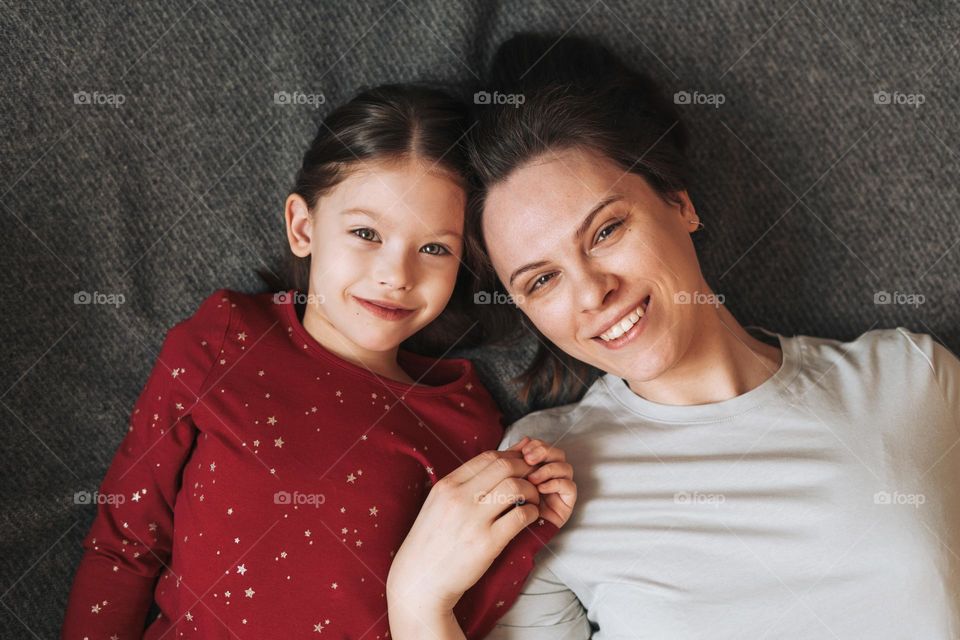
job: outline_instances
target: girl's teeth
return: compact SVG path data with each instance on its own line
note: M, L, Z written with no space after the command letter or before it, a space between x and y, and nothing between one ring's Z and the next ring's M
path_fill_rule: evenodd
M636 309L623 319L606 333L599 336L605 341L609 341L617 338L621 336L626 332L643 317L644 311L642 306Z

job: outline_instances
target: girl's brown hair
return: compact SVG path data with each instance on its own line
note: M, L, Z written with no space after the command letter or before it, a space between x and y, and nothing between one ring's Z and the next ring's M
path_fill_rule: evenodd
M582 38L520 34L503 43L496 52L484 91L492 98L475 101L475 125L469 134L468 153L477 181L467 215L467 239L479 260L474 287L494 299L507 293L490 264L481 225L486 191L507 179L513 171L548 152L577 148L598 152L621 166L623 170L642 176L665 201L676 201L675 193L687 189L687 133L674 107L650 78L633 70L602 45ZM517 379L521 384L521 398L526 402L536 392L552 403L590 376L591 368L558 349L512 305L490 304L479 307L486 337L497 342L519 338L525 328L539 340L534 360Z
M465 138L468 111L463 103L442 90L414 84L386 84L360 93L328 114L319 125L316 135L306 151L291 190L303 198L313 212L319 201L349 175L350 170L362 162L401 160L415 158L431 165L431 170L443 170L466 188L468 183ZM453 294L447 308L429 325L406 341L402 347L430 355L439 355L458 343L473 344L479 334L470 318L471 265L478 261L464 245L463 263L468 267L460 269ZM310 259L288 254L281 278L261 270L260 275L272 289L307 291L309 284Z

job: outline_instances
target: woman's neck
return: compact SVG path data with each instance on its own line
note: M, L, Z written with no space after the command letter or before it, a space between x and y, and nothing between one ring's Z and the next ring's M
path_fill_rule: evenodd
M769 345L751 336L724 306L708 309L700 320L696 334L678 360L669 370L648 381L627 381L633 392L650 401L670 405L694 405L718 402L738 396L758 386L771 377L781 366L783 356L779 347Z

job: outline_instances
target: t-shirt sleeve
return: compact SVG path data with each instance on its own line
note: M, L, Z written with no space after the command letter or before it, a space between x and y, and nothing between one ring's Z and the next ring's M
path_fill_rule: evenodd
M95 519L83 543L84 553L74 578L61 634L62 638L141 638L158 574L169 562L173 538L173 511L182 471L198 433L191 416L201 403L230 322L232 304L226 291L221 289L206 299L194 315L168 331L149 377L131 413L127 433L118 448L97 494L79 494L82 501L98 505Z
M913 333L903 328L897 329L924 358L932 371L940 393L946 405L947 410L953 417L956 424L960 429L960 360L949 349L938 342L930 335Z
M512 607L505 614L486 638L490 640L578 640L591 638L592 630L585 608L575 594L547 567L541 564L535 568Z

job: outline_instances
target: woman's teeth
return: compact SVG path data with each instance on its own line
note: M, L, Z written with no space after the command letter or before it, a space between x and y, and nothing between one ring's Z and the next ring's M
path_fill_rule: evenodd
M622 319L605 333L599 336L602 340L607 341L613 340L621 336L628 331L644 316L643 303L633 311Z

